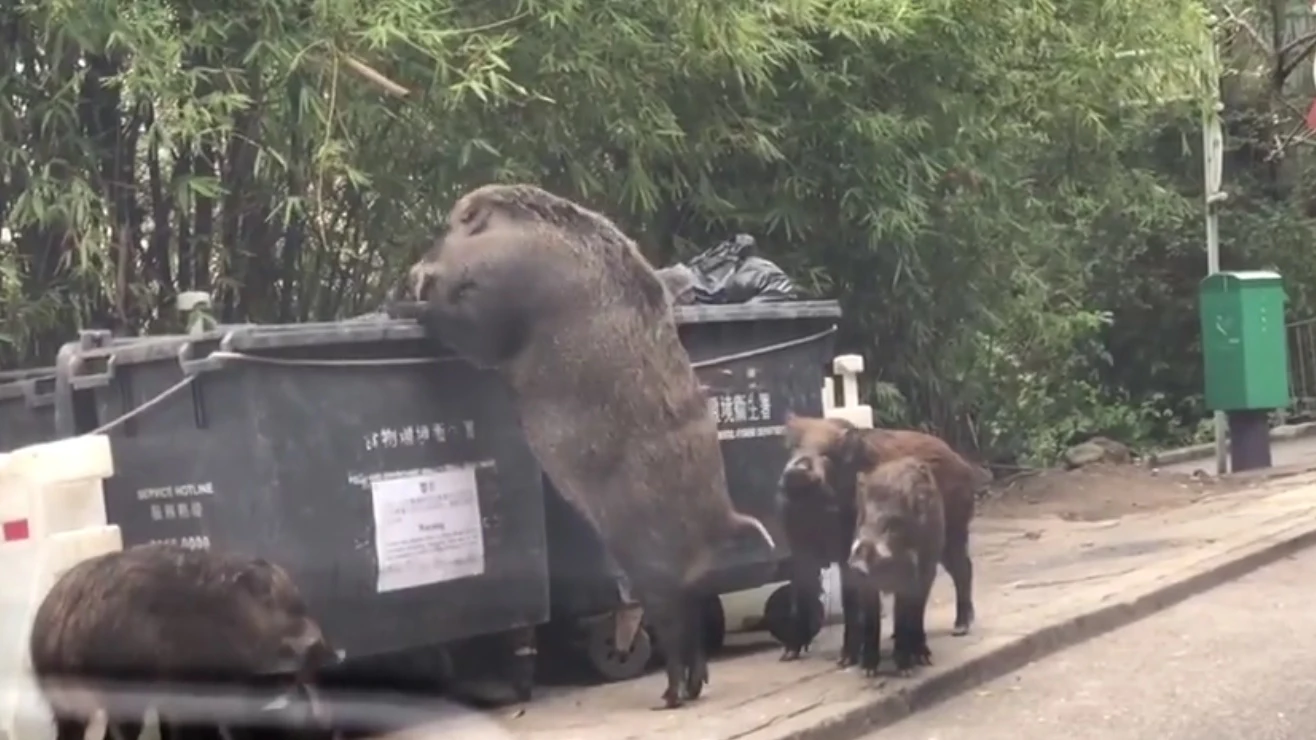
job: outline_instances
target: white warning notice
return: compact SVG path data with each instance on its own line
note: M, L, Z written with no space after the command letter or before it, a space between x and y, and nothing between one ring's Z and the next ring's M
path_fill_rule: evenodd
M378 572L377 592L385 592L411 588L483 574L485 569L483 531L474 466L464 466L403 477L371 481Z

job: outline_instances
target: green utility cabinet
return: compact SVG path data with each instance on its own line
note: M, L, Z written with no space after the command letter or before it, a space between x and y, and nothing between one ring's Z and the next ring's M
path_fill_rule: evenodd
M1269 271L1240 271L1210 274L1201 282L1199 291L1206 404L1211 410L1228 411L1284 408L1290 404L1289 370L1284 313L1285 296L1281 276Z

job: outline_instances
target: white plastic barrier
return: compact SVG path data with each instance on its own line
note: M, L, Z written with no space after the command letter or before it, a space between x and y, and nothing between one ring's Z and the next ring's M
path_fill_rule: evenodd
M841 390L841 405L835 405L835 378L825 378L822 392L824 417L843 419L860 428L870 428L874 426L871 406L860 403L859 376L864 370L864 361L861 355L840 355L833 359L833 374L839 377ZM748 631L762 628L764 604L769 595L779 587L780 583L772 583L753 589L725 594L721 596L728 631ZM841 618L840 572L834 564L822 572L823 587L824 621L828 624L838 623Z
M870 405L860 403L858 376L864 371L864 360L862 355L838 355L833 361L833 372L841 380L841 406L834 406L834 383L832 377L824 380L824 417L842 419L860 428L870 428L874 426L872 409ZM832 565L823 572L824 613L826 623L838 622L842 617L840 572L838 566Z
M49 714L33 684L28 656L27 641L34 612L55 580L74 564L98 554L123 549L119 527L107 525L102 489L103 480L114 473L108 437L91 435L22 448L0 456L0 570L5 574L0 592L0 692L0 740L45 740L54 736Z

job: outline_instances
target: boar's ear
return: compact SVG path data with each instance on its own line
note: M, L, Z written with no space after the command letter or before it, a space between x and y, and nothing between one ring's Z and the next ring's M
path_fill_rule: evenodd
M450 216L450 229L467 236L473 236L485 231L488 227L492 210L487 203L482 203L463 198L456 206Z
M834 458L844 469L857 471L867 469L875 462L873 452L866 442L860 429L853 427L849 427L844 430L834 445Z

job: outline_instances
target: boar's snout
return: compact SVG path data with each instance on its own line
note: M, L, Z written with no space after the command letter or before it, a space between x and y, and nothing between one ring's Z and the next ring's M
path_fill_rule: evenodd
M305 677L312 675L321 670L334 667L343 661L342 653L333 647L314 620L304 619L294 632L284 637L280 642L277 654L263 672L269 675L297 675Z
M885 537L873 537L861 536L854 539L848 561L848 567L857 572L866 575L871 575L881 568L885 564L891 563L894 559L894 555Z
M788 495L805 492L823 483L823 476L818 464L812 457L805 455L800 455L791 459L784 468L780 478L779 485Z
M313 672L337 666L343 661L343 652L334 648L326 639L321 638L313 643L307 648L305 656L305 663L308 669Z
M410 268L407 281L411 294L411 299L423 302L429 300L437 282L434 266L429 260L423 259Z

